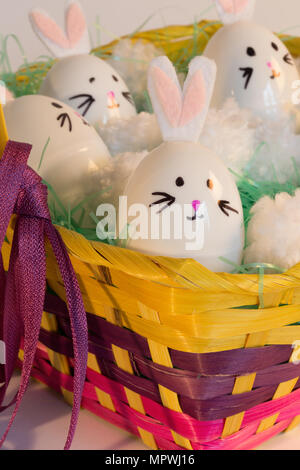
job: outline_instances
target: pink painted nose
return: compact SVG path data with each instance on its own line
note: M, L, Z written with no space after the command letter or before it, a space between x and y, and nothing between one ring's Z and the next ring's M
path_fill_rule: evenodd
M272 67L272 63L271 62L267 62L267 66L271 69Z
M115 99L115 93L112 91L111 91L107 93L108 98L113 99Z
M197 212L199 207L201 204L202 203L198 200L194 200L192 203L192 206L195 211L196 212Z

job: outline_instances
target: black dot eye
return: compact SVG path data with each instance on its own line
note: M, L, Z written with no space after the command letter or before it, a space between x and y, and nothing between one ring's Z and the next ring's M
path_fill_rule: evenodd
M91 83L95 82L95 77L91 77L89 80L90 84Z
M247 55L251 57L256 56L256 53L254 49L255 48L249 47L247 49Z
M277 44L273 42L271 44L273 49L277 51L279 50L279 48Z
M176 180L176 186L181 187L184 185L184 181L182 177L178 177Z
M117 77L114 75L112 75L113 80L116 82L120 81L119 80L118 77Z

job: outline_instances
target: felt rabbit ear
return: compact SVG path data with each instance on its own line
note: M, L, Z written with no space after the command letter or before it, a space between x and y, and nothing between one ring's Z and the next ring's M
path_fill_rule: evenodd
M232 24L241 20L250 20L253 16L256 0L215 0L216 5L218 13L223 24Z
M69 1L66 6L65 13L65 33L47 13L40 9L34 8L29 14L29 16L33 29L44 44L53 55L58 58L79 54L89 54L91 47L85 16L79 2L75 1Z
M214 86L216 74L216 64L211 60L204 57L197 57L192 60L189 67L189 72L182 92L174 66L166 56L154 59L150 65L148 77L148 87L153 106L155 112L165 141L187 141L194 142L198 141L206 118Z

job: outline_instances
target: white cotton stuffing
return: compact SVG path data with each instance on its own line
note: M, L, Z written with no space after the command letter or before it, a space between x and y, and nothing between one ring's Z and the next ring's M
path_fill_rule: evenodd
M209 110L205 125L200 137L200 142L204 145L213 150L223 161L227 167L240 174L251 158L255 149L255 130L252 124L253 117L249 111L240 109L234 98L229 98L220 110L212 109Z
M145 101L145 92L147 89L147 75L150 62L156 57L164 54L164 52L155 47L151 42L139 40L133 43L128 37L119 41L112 51L111 59L108 59L109 63L115 68L122 77L126 83L133 96L138 109L141 109Z
M103 190L100 203L108 203L112 204L116 207L118 207L118 200L119 196L124 194L124 190L130 176L135 170L144 157L149 153L145 151L143 152L129 152L118 155L112 158L108 164L102 169L99 182L100 186Z
M202 133L200 139L201 143L216 152L226 165L236 172L240 173L243 168L248 162L254 153L255 145L255 131L252 127L251 122L251 114L247 111L241 110L233 99L229 99L221 110L217 110L211 109L208 113L207 119ZM112 155L116 155L127 152L141 152L145 150L150 151L162 143L162 136L155 115L143 112L129 119L113 119L104 124L97 125L97 130L109 149Z
M127 152L141 152L145 150L150 151L159 145L162 141L162 136L155 115L144 112L127 119L112 119L107 122L109 123L97 125L96 128L102 138L113 156Z
M295 164L300 168L300 135L295 134L295 122L292 116L286 115L282 115L277 120L271 119L258 120L255 129L255 145L256 151L247 166L248 172L252 179L260 181L265 180L277 180L282 183L293 177L295 170Z
M248 227L248 246L245 251L244 263L269 263L286 270L300 262L300 189L298 189L293 197L286 193L277 194L274 200L267 196L260 199L253 207L251 211L252 217Z

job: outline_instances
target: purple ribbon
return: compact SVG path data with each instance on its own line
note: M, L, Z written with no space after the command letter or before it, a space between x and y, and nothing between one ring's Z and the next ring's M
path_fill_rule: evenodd
M52 224L47 203L47 188L42 183L41 179L27 164L31 149L30 145L9 141L0 162L0 250L4 242L6 233L12 214L18 215L15 227L8 273L5 275L0 251L0 308L3 319L2 333L6 348L5 383L0 390L0 412L15 404L14 410L6 430L0 442L0 447L3 444L15 418L28 385L38 343L46 289L46 266L45 237L49 240L58 264L65 287L71 326L74 355L73 409L65 450L70 448L74 435L80 410L81 400L85 380L88 349L88 332L86 315L77 279L61 236ZM19 390L14 399L4 407L3 403L17 360L21 337L24 337L24 359Z

